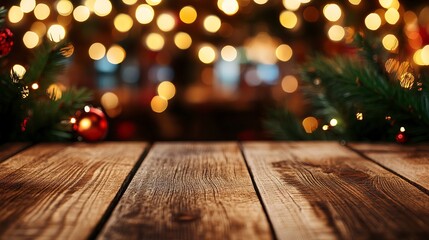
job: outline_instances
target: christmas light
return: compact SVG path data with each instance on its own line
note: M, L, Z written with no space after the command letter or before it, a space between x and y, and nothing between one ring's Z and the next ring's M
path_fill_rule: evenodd
M36 33L31 31L27 31L24 35L23 38L23 42L26 47L30 49L34 48L35 47L39 44L39 37Z
M305 132L309 134L314 132L317 128L318 126L318 122L316 118L311 116L306 118L302 121L302 125L304 128Z
M398 44L399 42L396 36L392 34L388 34L384 36L382 40L382 44L385 49L390 51L394 51L398 48Z
M146 1L149 5L154 6L158 5L163 1L161 0L146 0Z
M103 58L105 56L106 50L105 46L103 44L96 42L98 43L93 43L90 47L88 51L88 53L91 59L95 60L99 60Z
M176 46L180 49L184 50L189 48L190 47L192 43L192 39L190 35L184 32L177 32L174 38L174 42Z
M174 97L176 92L176 88L175 88L174 84L169 81L163 81L158 85L157 92L159 96L167 100L169 100Z
M329 126L327 125L323 125L322 128L322 130L327 131L329 128Z
M374 31L378 29L381 25L381 20L380 16L376 13L370 13L365 19L365 25L369 30L373 30Z
M73 12L73 18L78 22L83 22L87 20L90 16L90 11L88 7L81 5L75 8Z
M361 1L362 0L347 0L353 5L359 5Z
M168 102L165 98L158 96L154 96L151 101L151 105L152 111L157 112L155 113L160 113L164 112L167 108L168 106Z
M359 112L357 113L356 114L356 118L357 120L362 121L363 119L363 113Z
M48 5L42 3L38 3L34 10L34 14L37 20L43 20L49 17L50 13L50 9Z
M66 32L63 26L62 26L58 24L53 24L48 28L47 35L48 39L54 42L59 42L65 38Z
M24 76L26 72L26 70L23 66L19 64L15 64L12 68L10 74L11 74L11 78L14 78L12 77L13 73L20 79L22 79Z
M112 5L110 1L108 0L96 0L94 4L94 13L99 16L102 17L106 16L110 14L112 10Z
M330 120L330 125L334 127L334 125L335 127L338 123L337 119L334 118Z
M32 11L33 11L36 6L36 1L34 0L21 0L20 5L20 9L21 7L22 12L27 13L31 12Z
M292 58L293 52L292 48L288 45L286 44L282 44L278 46L275 51L276 57L281 61L285 62L289 61Z
M126 56L126 53L124 49L120 46L115 44L110 47L107 52L106 55L108 61L113 64L117 64L122 63Z
M298 81L295 76L291 75L284 76L281 82L281 86L283 91L287 93L292 93L296 91L298 87Z
M405 128L404 127L400 127L400 132L405 132Z
M280 14L279 19L279 20L282 26L288 29L292 29L296 26L298 22L298 18L297 18L296 14L290 11L284 11Z
M282 2L284 6L287 10L294 11L298 10L301 4L301 1L299 0L283 0Z
M336 4L332 3L333 4L329 4L325 5L323 9L323 13L327 20L332 21L330 22L334 22L338 20L339 20L342 14L341 8Z
M107 92L103 94L100 99L100 102L104 108L104 109L109 110L117 108L119 105L119 99L117 95L115 93L111 92Z
M192 23L196 20L197 16L197 12L194 7L190 6L186 6L182 8L179 13L179 18L180 16L181 21L187 24L191 24Z
M17 23L21 21L24 15L24 14L20 7L16 6L13 6L9 9L8 14L8 18L11 23Z
M229 62L234 61L237 57L237 53L238 55L236 48L232 47L234 46L226 45L228 46L223 47L221 51L221 56L224 60Z
M161 50L164 46L165 41L163 36L157 33L152 33L148 34L145 41L146 45L149 49L153 51L157 51Z
M344 37L345 36L345 32L344 28L338 25L334 25L330 27L328 31L328 37L333 41L341 41Z
M239 8L239 4L238 4L237 0L218 0L217 3L218 8L226 14L229 15L233 15L238 12Z
M398 21L400 17L400 15L398 11L394 8L389 8L385 13L385 18L386 22L392 25L396 24Z
M57 2L56 7L58 13L63 16L67 16L71 14L73 11L73 5L70 1L66 0L61 0Z
M217 32L220 28L221 26L221 22L220 18L214 15L208 15L204 20L203 25L205 30L209 32L213 33Z
M114 20L114 25L116 29L120 32L127 32L132 28L133 24L133 20L129 15L121 13L116 16Z
M213 46L207 44L201 47L200 48L198 52L198 56L201 62L208 64L213 63L216 58L216 52Z
M37 90L39 88L39 84L35 83L34 82L31 86L31 87L33 90Z
M56 84L52 84L47 88L46 93L48 94L49 98L55 101L61 99L62 95L62 90L60 85Z
M135 16L138 22L142 24L147 24L151 22L153 20L155 13L153 9L150 5L144 4L142 4L138 6L135 12Z
M168 32L174 29L176 23L174 18L171 14L167 13L163 13L159 15L157 19L157 25L159 29L165 32Z

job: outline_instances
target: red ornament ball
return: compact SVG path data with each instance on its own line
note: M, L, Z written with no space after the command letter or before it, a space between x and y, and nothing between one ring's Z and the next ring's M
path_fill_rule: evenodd
M13 33L7 28L2 28L4 29L0 29L0 57L3 57L7 55L11 50L14 43L12 37L13 39Z
M105 138L108 130L108 123L105 115L100 109L92 107L84 107L84 111L80 111L76 113L76 120L72 127L75 132L85 141L90 142L99 141Z
M397 143L405 143L407 140L407 138L404 132L400 132L396 135L395 139Z

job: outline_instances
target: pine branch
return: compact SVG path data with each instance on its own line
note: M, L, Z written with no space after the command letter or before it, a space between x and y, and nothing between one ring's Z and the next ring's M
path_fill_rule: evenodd
M0 28L2 28L4 26L5 20L7 13L7 9L5 7L1 6L0 9Z

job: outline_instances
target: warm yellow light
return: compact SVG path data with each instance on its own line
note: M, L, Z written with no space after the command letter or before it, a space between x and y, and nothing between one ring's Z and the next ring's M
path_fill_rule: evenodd
M91 59L96 60L102 59L105 55L106 53L106 49L104 45L98 42L96 42L91 45L88 51L88 53Z
M216 52L213 46L209 45L205 45L201 47L198 52L198 56L201 62L206 63L204 64L209 64L213 62L216 58Z
M70 1L66 0L61 0L57 2L56 8L58 13L63 16L67 16L71 14L73 11L73 5Z
M400 127L400 132L405 132L405 128L404 127Z
M338 124L338 121L334 118L330 120L330 125L334 127L335 126Z
M159 96L167 100L168 100L174 97L176 92L176 88L175 88L174 84L168 81L163 81L158 85L157 92Z
M126 56L126 53L124 49L120 46L115 44L110 47L107 52L106 55L108 61L113 64L117 64L122 63Z
M30 49L31 49L37 46L38 45L40 40L38 34L32 31L28 31L24 34L23 38L23 42L26 47Z
M91 128L92 123L90 119L88 118L82 118L79 122L78 131L84 131Z
M277 47L275 52L277 59L279 59L281 61L286 62L290 60L293 54L293 50L292 49L289 45L285 44L281 44L281 45Z
M122 2L128 5L132 5L136 3L138 0L122 0Z
M224 60L229 62L234 61L237 57L238 54L236 48L232 47L234 46L226 45L228 46L223 47L221 51L221 56Z
M323 125L322 128L322 130L327 131L329 128L329 126L327 125Z
M76 21L81 22L83 22L87 20L90 16L90 11L88 7L81 5L77 7L76 7L73 12L73 17Z
M168 105L168 101L162 97L158 96L154 96L151 101L151 105L152 111L153 111L157 113L161 113L165 111L167 109Z
M99 16L104 17L102 16L107 16L112 10L112 5L110 1L108 0L96 0L94 4L94 13Z
M20 7L22 11L22 12L26 13L30 13L29 12L33 11L36 6L36 1L34 0L21 0L20 3Z
M84 5L89 8L90 11L93 12L94 12L95 1L98 1L96 0L85 0L83 1L83 5Z
M324 16L325 16L329 21L334 22L340 19L341 15L342 15L342 11L340 7L336 4L331 3L333 4L328 4L324 6L323 11Z
M146 24L150 23L153 19L155 14L153 9L150 5L144 4L142 4L137 7L135 14L137 21L142 24Z
M394 8L389 8L385 13L385 18L386 22L392 25L396 24L398 21L400 17L400 15L398 11Z
M161 0L146 0L147 3L152 6L155 6L161 3L163 1Z
M421 65L426 65L422 58L422 49L418 49L413 55L413 61L418 65L423 66Z
M176 23L174 18L171 14L167 13L163 13L159 15L157 19L157 25L159 29L165 32L169 32L170 31L174 28Z
M40 86L36 83L33 83L31 86L31 87L33 90L37 90L39 87Z
M379 0L380 5L384 8L386 8L386 9L391 7L392 6L394 1L392 0Z
M148 34L145 41L146 45L149 49L153 51L157 51L161 50L164 46L165 41L163 36L157 33L152 33Z
M221 26L221 22L220 18L214 15L208 15L204 20L203 25L206 31L213 33L217 32L220 28Z
M375 13L370 13L365 19L365 25L369 30L373 30L374 31L378 29L381 25L381 19L379 15Z
M295 76L291 75L284 76L281 82L281 86L284 92L288 93L292 93L296 91L298 87L298 81Z
M22 79L24 76L26 72L26 70L23 66L19 64L16 64L12 67L11 72L11 76L12 76L14 72L16 76L20 79Z
M72 117L71 119L70 117L70 122L71 124L75 124L77 122L76 118Z
M294 13L290 11L284 11L280 14L279 19L282 26L288 29L292 29L293 28L297 25L298 19L295 13Z
M176 46L180 49L184 50L189 48L190 47L192 43L192 39L190 35L184 32L179 32L175 35L174 40L174 42Z
M357 113L356 114L356 118L357 120L362 121L363 119L363 113L359 112Z
M47 35L48 39L54 42L59 42L65 38L66 32L63 26L57 24L53 24L48 28Z
M192 23L196 20L197 16L197 12L194 7L190 6L186 6L182 8L179 13L179 18L180 16L181 21L187 24L191 24Z
M61 99L62 95L62 90L60 85L56 84L52 84L47 88L46 92L48 96L50 99L55 101Z
M38 22L34 22L31 26L30 30L34 32L40 37L42 37L46 32L47 31L46 26L43 22L37 21Z
M392 34L388 34L383 37L382 42L383 47L387 50L392 51L396 50L398 47L399 42L396 36Z
M328 37L333 41L340 41L344 38L345 34L345 31L343 27L338 25L334 25L330 27L328 31Z
M268 2L268 0L252 0L257 4L262 5Z
M116 16L114 20L114 25L116 29L120 32L127 32L132 28L133 24L133 20L129 15L121 13Z
M318 122L316 118L311 116L306 118L302 121L302 125L304 128L305 132L309 134L314 132L317 128L318 126Z
M8 18L11 23L17 23L21 21L24 15L20 7L16 6L13 6L9 9L8 14Z
M425 45L421 50L421 53L420 53L422 61L423 61L424 65L429 65L429 45Z
M49 17L50 13L50 9L48 5L42 3L38 3L40 4L37 4L34 10L34 14L37 20L43 20Z
M218 8L226 14L229 15L233 15L238 12L239 8L239 4L238 4L237 0L218 0L217 3Z
M362 0L347 0L353 5L359 5L361 1Z
M282 1L285 8L291 11L295 11L298 10L301 4L301 1L299 0L284 0Z
M104 108L104 109L109 110L117 108L119 105L119 99L117 95L115 93L111 92L105 92L101 97L100 102Z

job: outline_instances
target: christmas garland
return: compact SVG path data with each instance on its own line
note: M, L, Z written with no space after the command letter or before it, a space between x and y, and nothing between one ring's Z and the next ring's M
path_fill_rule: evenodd
M297 139L304 140L308 139L370 141L420 142L429 140L429 78L423 75L416 74L408 61L401 61L398 57L386 56L379 46L374 47L364 38L359 34L355 36L354 46L357 51L353 56L339 56L332 58L317 56L302 66L301 74L302 84L301 88L306 100L311 104L312 121L304 119L302 127L300 121L287 110L279 109L272 112L266 122L266 126L274 136L280 139Z

